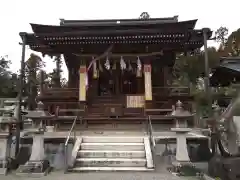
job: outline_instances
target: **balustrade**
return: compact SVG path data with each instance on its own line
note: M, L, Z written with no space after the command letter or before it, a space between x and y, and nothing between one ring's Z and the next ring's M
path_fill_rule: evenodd
M190 88L188 87L152 87L153 91L153 95L168 96L183 96L190 95Z

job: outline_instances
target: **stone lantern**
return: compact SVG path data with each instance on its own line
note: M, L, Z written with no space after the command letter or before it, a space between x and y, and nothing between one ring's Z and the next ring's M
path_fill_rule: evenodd
M187 149L187 145L186 136L191 130L191 128L188 128L187 123L187 119L189 119L189 117L193 117L193 116L190 112L183 109L183 105L181 101L178 101L176 104L176 108L171 114L175 119L175 127L170 130L176 133L177 148L176 149L176 158L177 162L189 162L190 160L189 155Z
M44 127L43 122L44 124L43 120L44 121L52 117L54 117L48 112L44 111L44 105L40 100L37 105L37 109L33 111L29 111L27 115L25 115L25 117L31 119L33 124L33 128L44 128L43 125Z

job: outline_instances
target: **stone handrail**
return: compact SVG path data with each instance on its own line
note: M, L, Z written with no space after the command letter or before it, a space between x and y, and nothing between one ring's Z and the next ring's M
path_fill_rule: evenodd
M65 173L67 171L68 167L68 163L67 148L68 144L73 130L74 130L78 117L79 116L76 116L72 125L71 129L70 129L67 137L64 144L65 154ZM74 137L75 139L75 135L76 135L74 132Z

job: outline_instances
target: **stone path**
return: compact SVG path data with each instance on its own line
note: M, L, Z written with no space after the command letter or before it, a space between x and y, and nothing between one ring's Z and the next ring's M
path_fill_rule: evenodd
M107 172L102 173L102 172L81 173L75 173L65 174L62 172L54 172L46 176L39 178L34 178L20 177L15 175L1 176L0 177L1 180L34 180L38 179L43 180L191 180L191 178L189 178L177 177L171 174L167 173L145 172L113 172L105 173Z

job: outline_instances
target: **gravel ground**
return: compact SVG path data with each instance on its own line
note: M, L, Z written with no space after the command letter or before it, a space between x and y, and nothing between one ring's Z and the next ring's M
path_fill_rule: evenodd
M38 178L28 177L22 177L15 175L15 173L10 174L6 176L0 176L0 180L34 180L38 179L45 180L196 180L196 178L186 177L179 177L175 176L166 170L167 164L163 163L161 159L157 157L155 157L156 162L158 162L156 166L154 171L148 172L88 172L72 173L64 174L63 171L55 171L46 176Z
M0 180L34 180L38 179L45 180L185 180L183 179L191 180L191 178L187 178L177 177L169 173L164 174L166 173L146 172L138 172L134 173L130 172L126 173L127 172L114 172L104 173L100 172L84 173L75 173L65 174L62 172L52 172L52 173L46 176L40 178L20 177L13 174L6 176L0 176Z

